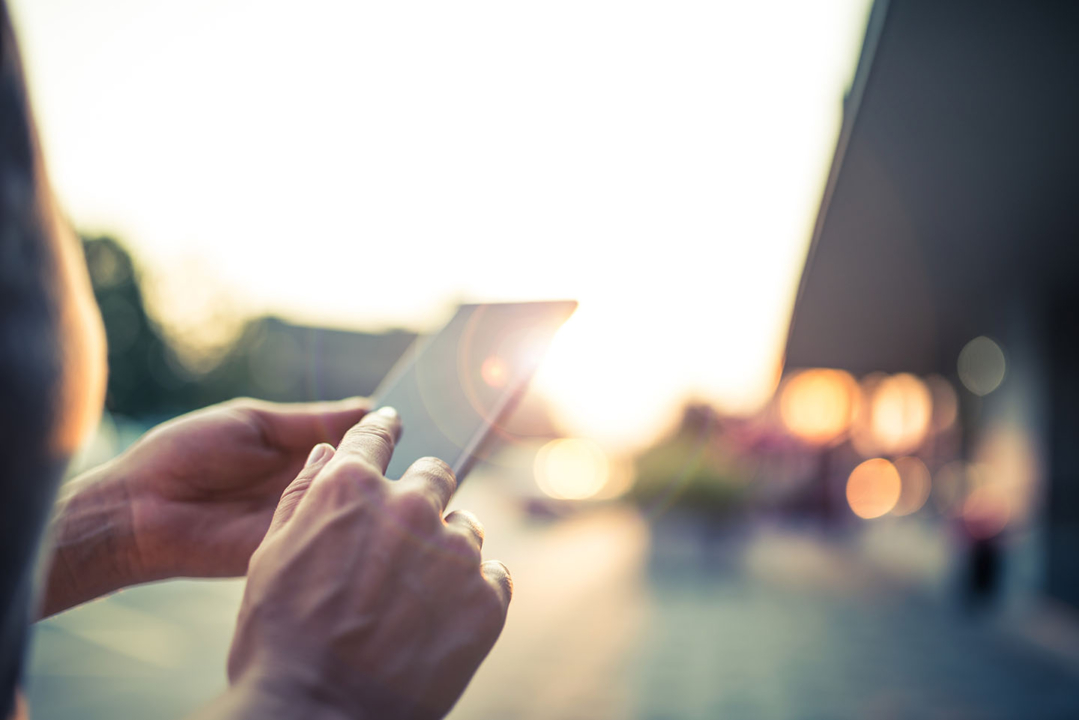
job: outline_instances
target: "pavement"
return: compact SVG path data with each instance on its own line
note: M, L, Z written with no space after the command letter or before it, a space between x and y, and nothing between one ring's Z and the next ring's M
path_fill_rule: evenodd
M505 560L515 575L515 597L503 636L450 716L453 720L734 719L803 720L968 720L1079 718L1079 677L1073 664L983 617L972 616L862 561L846 541L772 524L712 531L672 516L650 522L628 507L613 505L561 518L530 519L515 500L495 492L483 477L474 477L453 502L477 512L489 531L485 555ZM239 581L177 581L132 589L38 624L28 688L34 719L182 718L224 688L224 660L242 587Z

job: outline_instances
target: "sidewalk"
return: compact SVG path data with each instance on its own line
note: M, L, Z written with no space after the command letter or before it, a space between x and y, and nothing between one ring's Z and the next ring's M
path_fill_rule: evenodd
M631 513L610 513L572 520L551 534L573 534L573 545L592 548L585 556L567 557L564 573L580 574L582 563L590 567L590 582L546 598L520 599L503 642L485 665L452 717L456 720L510 718L630 718L664 720L708 718L830 720L1079 718L1079 680L1074 667L986 618L971 618L930 595L886 578L841 544L809 533L770 528L703 541L694 530L672 528L668 521L652 529Z

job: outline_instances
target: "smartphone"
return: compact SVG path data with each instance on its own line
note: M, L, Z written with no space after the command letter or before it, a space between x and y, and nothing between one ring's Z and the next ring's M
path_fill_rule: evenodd
M392 406L399 412L404 428L386 473L388 479L399 479L411 464L423 456L436 456L449 464L461 482L485 447L484 442L506 417L525 390L557 330L576 311L577 301L543 302L478 304L462 305L439 333L417 340L373 393L374 407Z

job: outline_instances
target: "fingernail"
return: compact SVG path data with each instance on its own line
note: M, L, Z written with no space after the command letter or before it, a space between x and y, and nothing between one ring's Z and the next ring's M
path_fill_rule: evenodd
M396 409L390 406L385 406L377 410L377 414L386 417L390 419L398 419L398 413Z
M308 467L323 461L333 452L332 446L326 443L320 443L313 448L310 453L304 467Z

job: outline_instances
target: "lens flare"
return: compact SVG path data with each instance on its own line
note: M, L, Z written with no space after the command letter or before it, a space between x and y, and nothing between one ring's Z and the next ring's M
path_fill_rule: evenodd
M849 506L856 515L865 519L877 518L886 514L892 510L900 499L901 489L901 478L895 466L884 458L875 458L863 462L853 470L847 482L846 493Z
M481 377L486 384L493 388L502 388L506 383L508 374L508 370L505 362L499 356L490 356L484 360L481 366Z
M555 439L542 447L537 454L534 463L534 471L537 483L542 491L552 497L562 499L586 499L597 495L606 485L610 471L610 464L604 451L593 441L579 438Z

